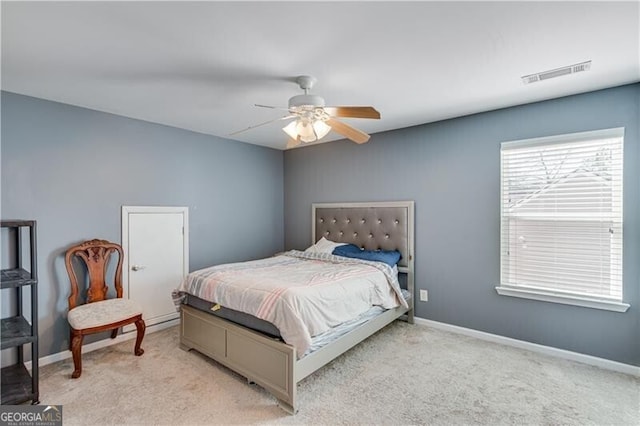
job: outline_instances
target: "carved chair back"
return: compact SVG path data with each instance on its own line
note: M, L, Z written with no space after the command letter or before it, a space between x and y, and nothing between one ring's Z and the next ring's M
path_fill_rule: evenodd
M106 282L106 275L109 262L112 253L117 252L118 256L117 264L114 279L114 284L117 298L123 298L122 277L123 249L120 245L105 240L93 239L74 246L67 250L65 258L65 263L71 285L71 293L68 299L69 310L76 308L79 290L78 279L72 261L74 256L83 260L87 270L89 281L86 303L90 303L100 301L107 299L108 286Z

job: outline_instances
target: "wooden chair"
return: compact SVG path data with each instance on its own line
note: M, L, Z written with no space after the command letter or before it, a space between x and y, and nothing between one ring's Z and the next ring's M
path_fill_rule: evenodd
M81 349L84 335L112 330L111 338L115 338L120 327L128 324L135 323L137 334L134 353L137 357L144 353L141 345L144 335L146 326L142 316L142 310L136 302L123 298L123 291L121 282L123 257L123 251L120 245L104 240L94 239L74 246L66 251L65 262L71 285L71 293L68 299L69 310L68 315L68 320L71 330L70 343L75 369L71 378L79 378L82 372L81 355ZM83 260L87 269L89 284L86 299L86 303L78 305L78 280L71 260L75 256ZM108 287L105 282L108 264L112 252L118 252L118 260L114 280L116 298L107 299Z

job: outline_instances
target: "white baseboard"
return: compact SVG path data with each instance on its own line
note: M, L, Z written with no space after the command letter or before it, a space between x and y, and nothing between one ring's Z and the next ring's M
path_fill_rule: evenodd
M91 343L82 346L82 354L86 353L136 338L136 331L121 333L114 339L108 338ZM61 352L49 355L39 358L39 367L43 366L73 357L70 350L66 350ZM146 327L145 335L166 329L179 324L179 318L154 325ZM31 361L25 362L25 367L31 372Z
M586 364L609 370L640 377L640 367L579 353L524 341L462 327L422 318L416 316L414 319L416 324L426 326L445 331L477 338L481 340L502 344L513 347ZM118 335L115 339L108 338L82 346L82 352L86 353L125 341L134 339L136 335L135 331ZM39 358L39 365L43 366L72 357L71 351L67 350ZM179 319L175 319L166 322L147 327L146 334L160 331L179 324ZM27 361L25 365L30 371L31 361Z
M640 367L618 362L597 357L538 344L515 339L444 323L417 317L414 318L416 324L426 326L445 331L477 338L481 340L502 344L513 347L582 363L613 371L640 377Z

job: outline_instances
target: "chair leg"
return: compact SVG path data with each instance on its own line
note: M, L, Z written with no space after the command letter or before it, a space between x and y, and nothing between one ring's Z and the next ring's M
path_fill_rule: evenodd
M71 333L72 337L71 342L71 348L74 364L74 371L72 374L72 378L79 378L82 372L81 350L83 339L83 335L76 330L72 330Z
M141 348L141 344L144 337L146 326L144 320L140 317L135 323L137 330L137 334L134 352L136 356L141 356L145 351Z
M114 330L113 328L111 335L111 339L113 339L117 337L118 332L119 328L115 328Z

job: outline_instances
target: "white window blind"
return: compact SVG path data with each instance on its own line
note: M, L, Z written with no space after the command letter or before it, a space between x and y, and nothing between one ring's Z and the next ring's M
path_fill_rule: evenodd
M563 296L622 302L622 206L623 128L503 143L501 150L501 288L527 289Z

